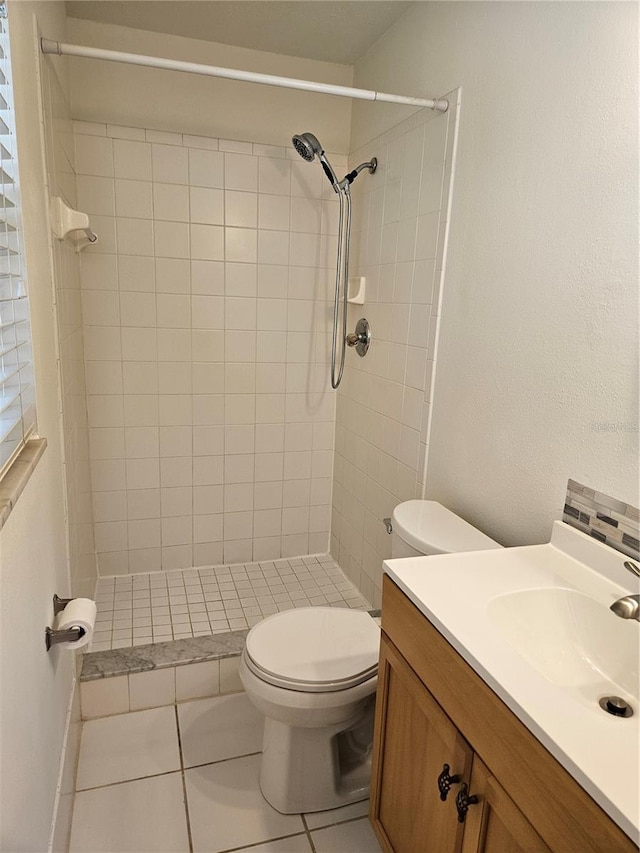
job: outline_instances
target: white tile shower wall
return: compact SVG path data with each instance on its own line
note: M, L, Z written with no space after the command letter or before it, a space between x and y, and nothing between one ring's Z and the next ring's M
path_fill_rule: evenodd
M85 375L79 257L71 243L51 238L55 277L55 309L59 355L60 406L63 429L67 532L69 543L71 594L78 597L93 596L96 578L96 571L89 457L89 443ZM67 97L49 58L42 56L40 62L46 160L48 186L47 196L61 196L66 203L73 207L77 205L73 123Z
M334 398L328 383L330 292L336 245L336 200L319 167L302 162L290 149L77 121L78 206L89 213L101 240L82 254L82 295L96 544L101 575L268 559L327 551L333 455Z
M435 364L441 285L443 279L459 92L450 95L450 108L445 115L422 111L350 155L350 168L376 155L379 165L372 178L360 178L353 188L354 213L351 274L366 276L366 305L349 307L349 325L352 329L360 316L367 316L373 331L373 344L365 359L348 358L344 378L338 392L331 539L331 552L344 571L376 608L381 603L382 561L390 556L391 540L382 521L400 501L422 497L427 456L432 380Z

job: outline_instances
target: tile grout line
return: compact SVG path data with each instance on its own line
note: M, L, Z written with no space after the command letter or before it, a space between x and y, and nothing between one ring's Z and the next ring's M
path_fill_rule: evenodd
M183 792L185 813L188 837L189 853L193 853L193 844L188 799L187 794L185 772L181 733L179 721L179 717L177 704L174 704L174 710L176 726L180 765L180 769Z
M181 772L181 768L177 768L177 769L155 773L145 775L106 783L102 785L96 785L85 788L76 788L74 792L76 795L82 793L104 789L126 784L133 782L143 781L147 779L157 778L172 775ZM107 718L98 718L102 720Z
M316 849L313 841L311 831L308 826L305 814L303 813L301 816L302 820L305 830L306 837L311 849L311 853L316 853Z
M297 832L292 834L280 836L256 842L240 847L227 848L221 851L217 853L243 853L243 851L249 851L253 850L257 847L288 839L306 836L306 832ZM312 845L310 853L316 853L315 849Z
M262 754L260 750L252 753L243 753L214 761L205 762L204 764L190 765L184 768L186 770L200 769L201 768L221 764L241 758L246 758ZM215 699L220 697L211 697Z
M82 788L78 788L74 789L74 793L83 793L86 791L92 791L124 784L140 781L147 779L170 775L176 773L220 764L235 760L239 758L246 758L261 754L261 752L246 753L200 764L191 766L183 766L183 761L181 741L180 735L178 735L180 754L181 767L177 769L147 774L143 776L135 777ZM111 716L125 716L123 715L139 712L123 712L123 714L113 715ZM109 717L95 718L97 720L109 719ZM150 710L156 709L143 709L143 711ZM200 700L188 700L191 701L202 701ZM177 705L175 706L177 714ZM85 721L92 722L95 720Z

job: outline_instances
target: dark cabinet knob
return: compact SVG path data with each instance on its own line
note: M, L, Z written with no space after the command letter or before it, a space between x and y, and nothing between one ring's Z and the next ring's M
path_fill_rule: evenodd
M469 806L478 803L478 797L475 795L470 795L468 792L468 787L466 783L463 783L456 797L456 806L458 814L458 820L460 823L464 823Z
M438 778L438 785L441 801L446 801L450 789L452 785L460 782L460 777L457 775L449 775L450 766L445 763L442 771Z

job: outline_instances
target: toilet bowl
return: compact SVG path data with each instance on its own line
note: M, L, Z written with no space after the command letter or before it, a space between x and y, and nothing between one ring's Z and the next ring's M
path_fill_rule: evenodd
M266 716L259 784L265 799L276 809L285 814L327 810L368 798L369 789L374 707L379 649L379 627L367 613L344 608L310 607L284 611L264 619L249 631L240 664L240 678L251 701ZM408 501L393 510L392 552L394 557L436 554L502 547L440 504L430 501Z
M339 608L311 607L285 611L266 618L249 632L240 663L240 678L251 701L265 716L260 784L265 799L281 813L292 813L327 810L364 799L368 796L374 707L380 629L367 612Z

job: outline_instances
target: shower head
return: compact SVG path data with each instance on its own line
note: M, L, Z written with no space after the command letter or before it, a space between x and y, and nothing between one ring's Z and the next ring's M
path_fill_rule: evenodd
M339 181L334 171L325 154L320 142L314 134L308 132L300 134L294 135L292 139L293 146L299 155L307 162L312 162L316 155L321 162L324 172L337 193L339 190Z
M301 157L308 162L312 161L317 154L319 156L324 153L321 144L315 135L308 133L298 134L293 136L292 141L294 148Z

